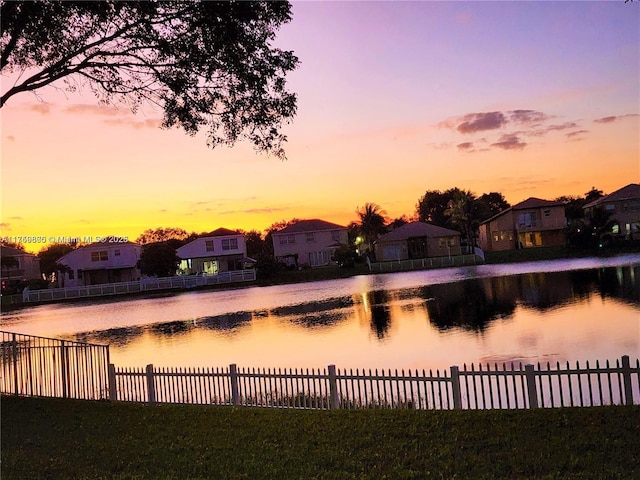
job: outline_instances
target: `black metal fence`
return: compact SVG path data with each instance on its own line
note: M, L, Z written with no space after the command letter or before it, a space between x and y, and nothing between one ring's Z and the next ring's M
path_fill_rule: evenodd
M110 359L108 346L34 336L0 331L1 338L0 349L0 393L29 396L40 396L97 400L108 398L108 367Z

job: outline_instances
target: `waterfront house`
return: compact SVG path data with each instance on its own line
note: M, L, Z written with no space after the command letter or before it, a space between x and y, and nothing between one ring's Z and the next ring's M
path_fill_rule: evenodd
M19 249L2 245L0 248L0 258L4 259L1 270L1 277L3 285L7 282L19 280L28 280L41 278L40 263L40 259L34 255Z
M333 252L342 245L348 245L348 231L346 227L318 219L300 220L272 234L272 239L274 250L274 255L278 261L290 266L307 266L314 267L330 265L336 263L332 260Z
M178 274L188 275L197 274L213 275L228 271L242 270L245 262L247 261L246 244L243 233L225 228L219 228L204 236L196 239L177 249L177 255L181 261L179 267Z
M610 214L609 220L613 222L611 233L631 240L640 238L640 184L633 183L582 206L587 219L592 217L596 209L600 208Z
M531 197L503 211L484 221L479 227L479 245L485 251L498 251L543 246L563 245L565 241L564 230L566 226L565 208L563 203Z
M136 281L140 280L141 275L138 266L141 250L141 245L126 241L109 241L112 239L121 240L117 237L105 237L104 241L96 242L73 250L59 259L58 263L65 266L65 270L59 273L59 287L71 287Z
M380 237L375 243L375 253L377 261L405 260L412 259L461 255L460 232L423 222L410 222Z

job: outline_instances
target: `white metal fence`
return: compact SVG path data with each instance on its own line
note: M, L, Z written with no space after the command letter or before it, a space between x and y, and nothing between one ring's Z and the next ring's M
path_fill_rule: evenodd
M101 296L107 296L142 292L147 291L175 289L186 289L214 285L239 282L256 281L256 269L248 269L221 273L216 275L207 275L203 276L193 275L178 276L162 278L144 278L139 281L72 287L35 290L23 293L23 302L38 302Z
M632 366L628 356L624 356L613 365L608 362L581 366L577 361L574 369L568 364L507 365L451 367L447 370L397 371L341 370L330 364L326 369L243 369L233 364L226 368L157 368L149 364L143 369L116 368L113 364L109 366L111 400L156 403L178 403L255 406L262 407L328 409L341 408L487 409L512 409L633 404L640 404L640 359Z
M417 259L403 260L396 260L371 263L371 272L394 272L406 270L411 270L435 268L459 266L482 264L484 263L484 255L476 254L469 254Z
M518 364L454 366L444 370L394 370L341 370L332 365L322 369L258 369L238 368L234 363L227 368L154 368L153 364L142 368L118 368L109 362L109 346L40 337L0 331L0 393L20 395L138 402L254 406L259 407L325 409L348 408L481 409L511 409L640 404L640 359L632 363L627 355L612 364L608 361L581 364Z

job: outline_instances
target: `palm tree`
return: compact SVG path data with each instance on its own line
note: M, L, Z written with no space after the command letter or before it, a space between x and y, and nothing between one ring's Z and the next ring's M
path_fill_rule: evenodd
M359 227L364 240L367 244L370 252L373 252L373 243L378 237L380 235L386 232L386 211L378 205L374 203L366 203L363 207L356 210L358 216L360 221Z

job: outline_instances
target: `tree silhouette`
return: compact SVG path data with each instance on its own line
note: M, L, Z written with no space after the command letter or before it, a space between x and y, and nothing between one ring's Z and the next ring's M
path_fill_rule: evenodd
M88 86L101 103L121 102L135 110L143 104L158 106L164 111L163 127L181 126L190 136L205 128L210 148L221 144L232 145L240 138L248 138L258 150L284 157L282 145L287 139L279 130L296 113L296 96L285 89L285 76L299 64L293 53L270 46L279 27L291 19L290 2L134 1L97 1L77 2L55 1L3 1L1 5L0 72L4 75L16 73L17 82L2 94L0 108L13 96L63 81L70 92Z
M473 228L474 216L473 212L475 197L470 191L456 189L453 193L453 199L448 202L448 206L445 213L450 219L452 225L456 226L465 236L467 241L467 245L473 245Z

